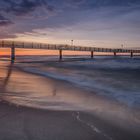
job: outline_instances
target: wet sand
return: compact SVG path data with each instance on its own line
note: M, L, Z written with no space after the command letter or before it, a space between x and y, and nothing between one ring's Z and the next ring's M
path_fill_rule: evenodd
M37 109L26 107L21 106L17 106L0 101L0 140L17 140L15 139L22 140L139 140L139 136L132 133L133 132L128 132L120 129L120 128L115 127L107 122L103 121L96 117L82 112L68 111L53 111ZM96 129L99 128L100 130Z
M6 78L0 90L1 95L0 110L0 140L47 140L111 140L139 140L140 138L139 128L135 127L139 120L139 115L134 119L133 112L125 107L114 102L109 100L105 100L104 97L98 96L97 95L83 90L76 87L68 82L51 78L48 78L18 70L12 66L9 70ZM42 109L37 108L33 103L41 104L41 106L47 106L46 108ZM44 98L46 102L37 102L39 98ZM37 100L28 100L27 99L27 95L32 98ZM5 93L1 92L2 89L4 85ZM116 116L117 112L122 117ZM29 101L30 101L30 104L25 104ZM2 83L1 78L0 83ZM25 100L23 100L25 95ZM60 106L60 108L55 108Z

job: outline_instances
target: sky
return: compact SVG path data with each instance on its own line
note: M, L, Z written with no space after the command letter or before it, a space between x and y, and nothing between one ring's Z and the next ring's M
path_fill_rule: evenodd
M5 39L26 41L59 44L71 44L71 40L74 40L74 45L90 46L97 47L123 47L130 48L140 48L140 0L0 0L0 39Z

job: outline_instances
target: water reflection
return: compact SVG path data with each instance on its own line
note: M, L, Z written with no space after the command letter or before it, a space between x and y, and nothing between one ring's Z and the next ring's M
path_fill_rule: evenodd
M52 93L52 96L56 96L57 92L57 87L55 83L54 85Z
M10 97L14 98L21 97L21 96L32 100L32 99L48 96L53 98L53 97L57 96L57 88L55 83L53 84L50 80L46 80L46 78L43 78L43 79L37 76L33 75L29 73L26 73L15 68L21 63L11 63L3 61L2 62L0 66L1 75L0 76L0 89L1 95L5 98Z
M12 72L12 71L14 64L12 61L10 64L6 66L7 68L7 70L5 78L4 76L3 79L1 86L2 91L5 92L6 90L6 88L10 79ZM6 72L6 69L4 69L5 70Z

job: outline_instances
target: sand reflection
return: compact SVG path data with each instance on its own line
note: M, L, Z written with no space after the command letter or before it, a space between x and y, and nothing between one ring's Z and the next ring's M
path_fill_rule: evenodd
M1 92L5 92L11 76L12 75L12 71L14 66L14 64L15 63L11 62L7 65L7 62L2 63L2 66L0 68L1 73L0 82L0 90Z
M7 68L6 78L5 76L3 83L3 91L5 91L11 76L13 67L14 65L13 61L12 64L11 62Z

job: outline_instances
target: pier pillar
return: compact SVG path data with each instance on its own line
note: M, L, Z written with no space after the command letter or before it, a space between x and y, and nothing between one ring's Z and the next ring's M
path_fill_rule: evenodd
M59 53L59 60L62 60L62 50L60 48Z
M133 52L131 50L131 57L133 57Z
M14 41L11 48L11 62L14 62L15 58L15 50Z
M118 53L114 52L114 56L117 56L117 54Z
M91 58L95 57L94 56L94 52L92 50L91 52Z
M4 47L4 41L2 41L2 47Z

